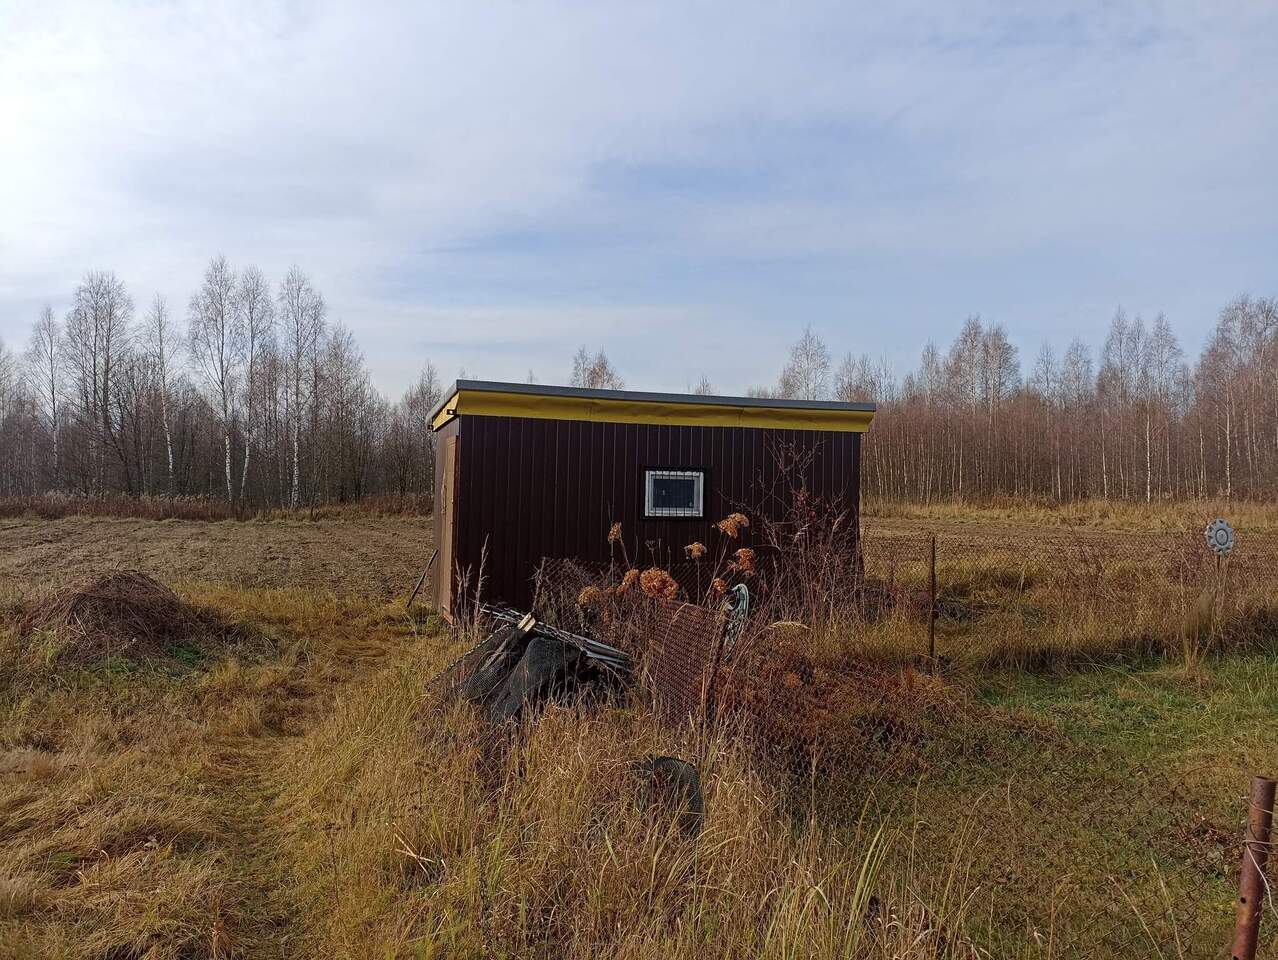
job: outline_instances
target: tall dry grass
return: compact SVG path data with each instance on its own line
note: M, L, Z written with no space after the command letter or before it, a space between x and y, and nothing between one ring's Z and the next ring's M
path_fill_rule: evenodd
M456 647L424 621L393 607L291 591L252 591L204 585L185 588L187 597L278 637L277 651L247 658L231 648L184 673L107 662L34 672L0 671L0 956L77 958L386 957L834 957L976 956L960 932L968 925L961 865L907 871L910 832L853 815L835 820L818 817L792 781L772 774L737 730L706 738L663 730L639 700L594 707L561 703L512 730L490 731L465 707L440 705L426 683ZM698 760L710 811L701 836L685 836L673 817L645 810L633 763L656 752ZM11 628L24 600L15 597L0 626L0 655L8 661L28 654Z
M738 737L725 732L706 739L672 734L634 703L588 710L570 704L551 707L515 730L487 730L465 705L442 706L422 690L427 671L409 664L375 677L310 734L285 778L290 785L280 801L291 830L287 847L296 884L308 908L311 950L335 955L669 958L920 957L979 955L963 938L965 892L951 871L885 875L882 867L889 850L910 840L857 817L833 824L814 818ZM682 833L675 818L644 812L633 765L653 753L695 758L703 775L709 816L699 838Z
M0 956L22 958L229 957L247 891L242 875L223 837L229 826L215 794L207 789L207 769L216 752L197 690L159 677L103 677L90 684L69 675L21 687L6 684L0 696L4 728L0 736Z
M1037 671L1156 659L1197 665L1206 657L1269 651L1278 647L1278 587L1263 556L1252 554L1237 564L1214 568L1204 549L1198 563L1185 568L1134 549L1132 555L1074 555L1062 550L1033 551L1033 543L980 551L956 550L952 560L942 543L937 567L936 644L938 658L962 674L978 675L991 670ZM897 561L868 563L865 603L821 624L820 644L835 653L903 665L928 655L929 572L922 548Z

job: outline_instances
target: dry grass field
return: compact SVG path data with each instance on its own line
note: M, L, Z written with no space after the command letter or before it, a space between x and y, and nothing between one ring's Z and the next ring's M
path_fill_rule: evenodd
M287 855L295 848L285 804L289 790L301 788L294 766L310 732L375 677L411 664L426 674L444 655L434 624L423 614L405 615L401 604L429 550L422 520L224 523L71 518L57 521L5 521L0 529L0 950L0 957L146 957L321 956L328 949L310 935ZM129 567L176 587L180 599L227 626L206 638L173 636L172 648L142 656L77 649L78 636L24 636L22 614L74 577Z
M1082 530L1121 530L1147 532L1179 531L1221 516L1227 517L1239 528L1269 531L1278 529L1278 503L1262 500L1199 500L1191 502L1159 499L1149 503L1093 499L1062 503L1006 497L976 503L945 501L928 504L887 500L868 499L863 510L865 516L878 520L909 520L950 525L985 524L1005 524L1035 530L1066 527Z
M1269 648L1218 651L1187 664L1175 654L1094 668L1015 669L955 661L938 677L916 674L909 657L887 649L893 635L917 644L916 620L877 625L874 643L834 631L829 644L885 658L894 705L887 716L862 704L831 732L862 745L868 729L887 771L911 773L909 791L848 779L813 754L810 778L779 779L732 728L703 741L663 730L638 703L556 708L496 739L466 709L441 707L426 682L462 648L429 613L402 607L431 545L423 518L209 522L81 518L0 520L0 958L462 957L681 958L1206 956L1203 945L1228 938L1234 804L1250 771L1277 768L1278 667ZM87 644L77 630L37 616L53 591L80 577L129 567L175 589L177 603L147 646ZM705 776L709 819L696 840L637 808L629 768L636 755L694 755ZM1192 893L1207 915L1160 926L1158 892ZM1077 948L1101 921L1129 934L1122 949ZM1005 620L976 617L946 624L953 638L1009 629ZM1019 929L1001 908L1038 909L1042 927ZM1119 891L1087 870L1107 863L1129 883ZM1148 847L1135 829L1157 819L1160 837ZM1036 816L1052 839L1011 827Z

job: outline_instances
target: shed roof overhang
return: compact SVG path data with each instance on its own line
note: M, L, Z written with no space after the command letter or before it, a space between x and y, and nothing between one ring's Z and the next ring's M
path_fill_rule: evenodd
M658 393L594 389L459 379L428 414L433 429L438 430L457 416L503 416L542 419L604 422L866 432L876 411L875 404Z

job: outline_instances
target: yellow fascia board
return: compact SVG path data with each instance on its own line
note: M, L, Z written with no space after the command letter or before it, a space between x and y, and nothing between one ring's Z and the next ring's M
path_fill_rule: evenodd
M437 431L456 416L457 412L456 408L459 400L459 394L455 393L440 409L434 418L431 425L433 430Z
M435 417L432 426L436 431L457 415L500 416L542 419L602 422L762 428L851 432L867 432L874 412L830 409L654 401L619 400L518 393L461 390L454 394Z

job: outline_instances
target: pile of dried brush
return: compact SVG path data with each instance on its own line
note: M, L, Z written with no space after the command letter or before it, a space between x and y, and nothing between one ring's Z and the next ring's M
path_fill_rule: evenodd
M86 665L117 657L136 662L178 659L179 650L204 654L241 638L241 629L184 601L176 593L149 576L133 571L119 571L80 579L33 606L20 623L20 636L31 639L41 634L53 635L58 641L55 656L59 662Z

